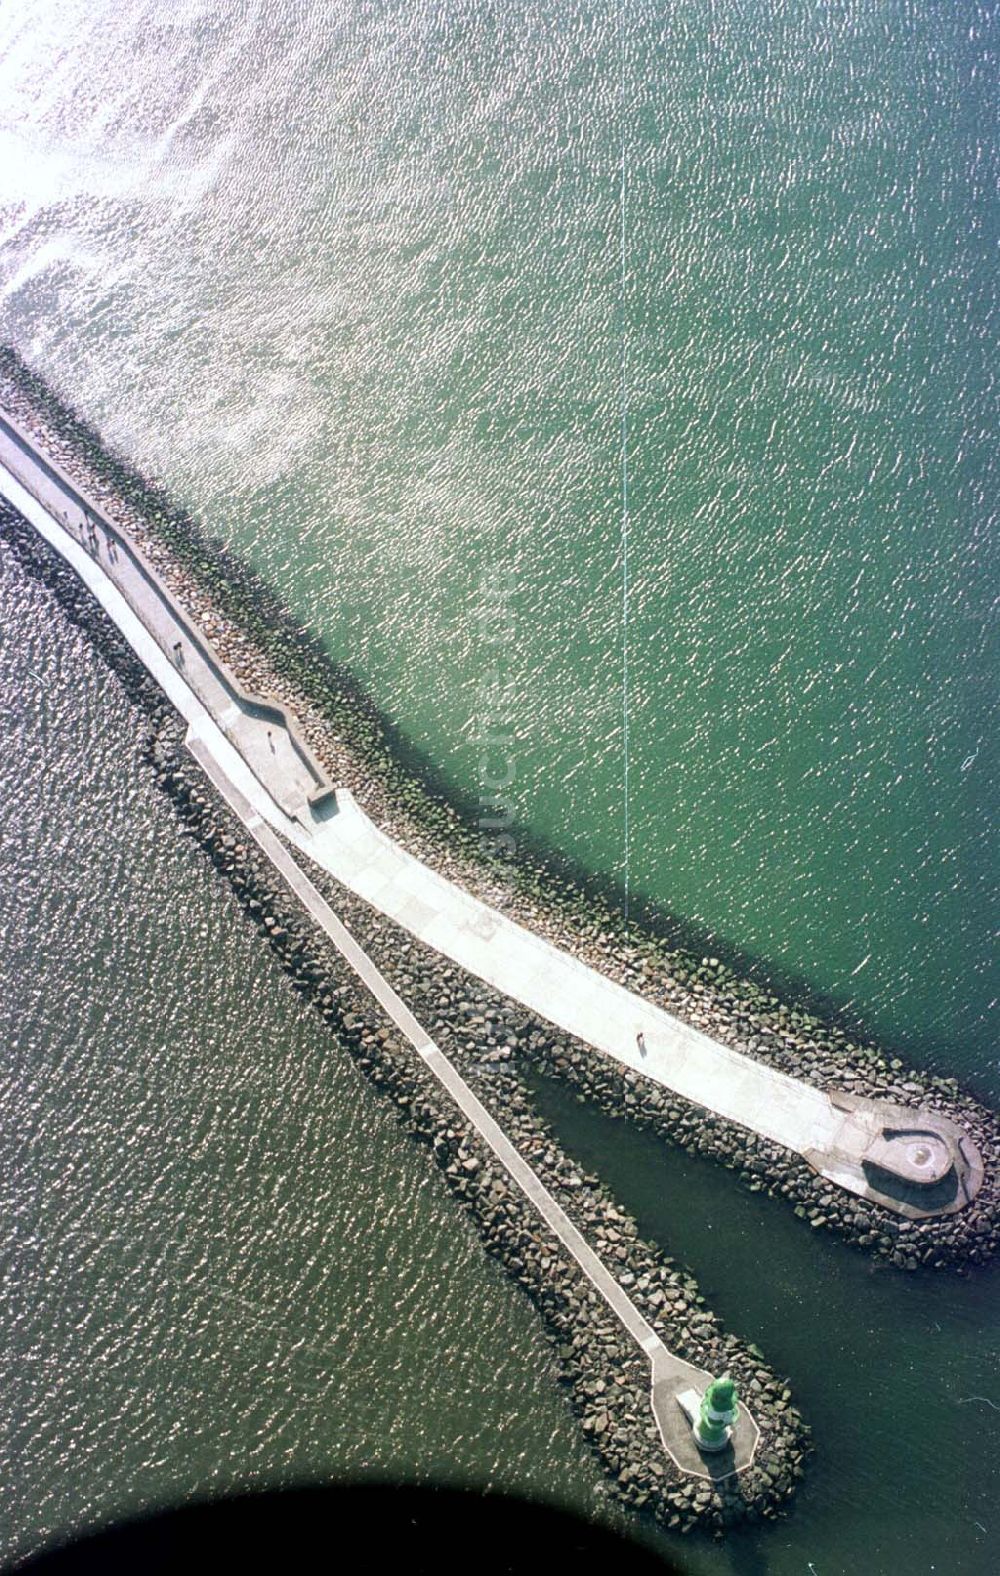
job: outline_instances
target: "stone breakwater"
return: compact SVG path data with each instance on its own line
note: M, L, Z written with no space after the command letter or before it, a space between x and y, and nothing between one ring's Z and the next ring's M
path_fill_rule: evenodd
M674 1142L712 1157L733 1170L744 1186L785 1198L809 1229L829 1229L906 1269L983 1263L1000 1249L1000 1128L996 1116L946 1078L922 1074L779 998L766 987L737 975L716 957L693 955L652 930L626 929L610 903L528 855L513 862L491 856L477 828L399 754L398 744L351 680L276 602L257 577L169 502L164 493L113 456L10 352L0 352L0 400L121 527L132 535L188 614L201 626L241 684L272 696L296 715L301 732L332 780L347 787L374 821L425 863L578 958L737 1051L822 1088L939 1112L968 1129L986 1165L986 1179L973 1204L949 1216L914 1223L835 1187L812 1171L805 1161L751 1132L715 1117L542 1024L528 1037L527 1050L541 1069L570 1079L609 1111L623 1112Z
M738 1171L748 1190L783 1197L812 1229L832 1229L887 1257L899 1268L939 1267L956 1258L983 1263L997 1243L989 1212L978 1217L978 1202L969 1210L973 1226L985 1227L985 1246L970 1243L970 1231L955 1232L956 1216L918 1221L904 1219L875 1203L851 1195L818 1177L797 1154L679 1098L660 1084L618 1065L459 968L364 903L311 861L306 861L312 879L396 989L409 1000L429 1031L479 1093L477 1074L502 1062L512 1069L523 1061L552 1076L567 1079L609 1114L622 1115L657 1133L668 1143L706 1154ZM916 1092L894 1080L881 1086L872 1078L864 1087L856 1074L847 1085L851 1090L904 1101ZM933 1085L923 1084L919 1105L954 1114L954 1101L936 1104ZM976 1105L969 1101L964 1125L979 1136Z
M761 1437L753 1467L718 1484L681 1475L665 1455L649 1407L648 1363L590 1284L361 985L339 953L315 930L183 747L184 725L121 636L66 564L6 506L0 505L2 538L26 568L52 591L68 616L86 632L146 718L146 755L159 786L170 796L182 825L201 845L239 900L246 916L274 950L291 982L347 1048L361 1071L394 1105L402 1125L431 1153L449 1188L472 1218L484 1245L531 1298L555 1347L559 1376L619 1499L679 1532L700 1528L720 1533L735 1522L773 1519L780 1514L806 1464L810 1433L792 1404L790 1390L755 1350L725 1332L705 1306L694 1279L638 1235L638 1229L596 1177L585 1174L566 1159L531 1106L523 1087L479 1077L480 1093L509 1134L672 1349L712 1372L730 1371L753 1406ZM454 1005L473 1005L467 994L478 982L450 979L460 972L443 966L446 977L436 983L440 1020L452 1022ZM380 918L353 898L350 918L368 931ZM497 1059L484 1034L474 1044L490 1068ZM381 936L383 952L391 953L396 939L389 926Z
M475 1091L671 1349L711 1372L729 1371L751 1401L761 1437L753 1467L719 1483L684 1476L666 1457L650 1410L648 1363L602 1299L410 1047L380 1011L334 948L322 938L284 890L278 889L269 863L250 844L196 767L164 729L150 751L159 782L174 800L183 822L202 844L288 972L294 986L313 1004L375 1086L392 1100L409 1135L429 1149L448 1186L469 1214L485 1247L525 1291L542 1317L575 1411L619 1498L637 1510L644 1508L669 1528L687 1532L698 1526L717 1532L743 1520L773 1519L793 1492L809 1451L809 1433L791 1403L791 1391L750 1348L722 1330L690 1276L639 1236L637 1227L595 1177L583 1175L560 1151L522 1091L479 1080Z

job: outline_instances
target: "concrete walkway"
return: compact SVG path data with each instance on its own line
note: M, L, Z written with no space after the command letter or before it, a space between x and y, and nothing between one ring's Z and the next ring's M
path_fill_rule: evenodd
M558 1240L649 1359L651 1375L650 1402L664 1449L679 1469L689 1475L719 1481L751 1465L759 1436L756 1423L741 1401L729 1448L704 1457L694 1442L692 1430L676 1396L692 1388L701 1396L713 1376L670 1352L615 1278L439 1047L433 1041L287 851L283 843L228 778L204 739L189 736L188 748L225 801L240 820L316 925L326 934L379 1005L412 1046Z
M818 1089L716 1042L496 911L417 860L369 821L347 789L332 790L286 713L272 701L245 695L136 550L7 417L0 417L0 488L75 568L190 725L192 742L201 742L260 817L362 899L432 948L555 1026L682 1097L801 1155L828 1179L861 1196L874 1196L864 1167L879 1117L860 1103L851 1110ZM956 1154L957 1137L941 1123L943 1141Z
M0 460L34 495L33 522L71 562L190 723L195 737L204 740L216 755L219 732L240 753L245 771L235 774L231 755L225 767L260 815L353 892L429 946L562 1029L692 1101L798 1151L828 1145L843 1117L821 1092L732 1051L637 996L503 915L418 861L373 824L346 789L336 790L336 813L321 819L308 803L319 773L306 774L283 717L260 721L239 705L239 689L135 550L102 523L88 531L98 512L80 500L72 486L6 430L0 423ZM246 766L257 781L246 783ZM111 557L106 543L118 540Z
M0 417L0 461L84 552L100 575L85 576L92 591L99 581L110 580L164 655L225 736L234 744L281 811L288 817L310 824L315 811L335 810L334 792L283 708L271 699L248 695L197 628L186 618L154 570L134 544L81 495L53 462L39 459L28 438L9 417ZM81 573L82 562L77 555L74 566ZM52 544L61 548L61 537Z
M650 1362L650 1403L664 1449L682 1473L717 1482L751 1465L759 1438L758 1427L742 1401L729 1448L703 1457L676 1396L691 1388L703 1393L712 1376L670 1352L564 1211L458 1073L340 921L275 834L275 827L315 858L317 832L307 830L299 817L307 800L298 802L294 817L279 808L228 733L219 726L189 679L189 669L173 660L169 640L156 639L103 566L84 530L84 542L78 541L41 501L5 464L0 464L0 492L71 565L118 627L126 640L188 724L187 747L279 874L415 1050L614 1313ZM0 460L11 456L0 424ZM352 817L370 825L349 799ZM187 628L177 616L177 628Z

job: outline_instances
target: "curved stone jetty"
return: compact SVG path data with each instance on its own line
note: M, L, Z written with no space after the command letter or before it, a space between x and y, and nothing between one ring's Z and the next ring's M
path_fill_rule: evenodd
M705 1393L714 1376L669 1349L615 1276L446 1056L441 1051L295 861L281 837L313 845L308 821L321 822L331 802L320 771L307 760L304 774L298 764L307 753L285 713L270 702L241 694L229 673L213 671L212 653L200 644L141 555L113 528L98 529L87 504L64 510L63 482L37 457L33 474L27 467L29 452L20 442L16 462L31 491L6 466L0 466L0 491L83 580L187 724L185 742L191 755L316 926L330 940L401 1035L413 1049L634 1342L649 1365L649 1402L661 1447L681 1477L721 1485L752 1467L761 1432L746 1405L740 1401L729 1444L723 1451L702 1452L679 1397ZM273 779L285 773L290 761L297 776L282 810ZM267 749L243 749L250 729L267 729ZM238 723L230 716L235 697L244 714ZM218 718L211 714L211 701L224 706Z
M522 889L501 886L471 850L471 835L448 808L426 797L385 748L377 721L251 574L112 456L8 353L0 356L1 397L22 420L0 418L0 485L22 518L2 509L9 545L95 640L149 719L148 756L157 781L294 981L419 1141L429 1144L448 1185L476 1223L484 1245L528 1293L543 1317L583 1427L621 1497L680 1530L775 1515L803 1472L809 1437L785 1384L761 1365L761 1355L722 1330L687 1273L642 1237L597 1178L579 1171L546 1129L520 1071L529 1063L571 1081L597 1103L734 1168L746 1186L783 1197L809 1226L829 1226L905 1268L984 1262L1000 1245L996 1182L1000 1143L994 1116L948 1081L907 1070L732 976L722 990L718 959L687 959L640 932L613 941L614 915L528 863ZM740 1411L731 1451L710 1462L695 1448L678 1396L703 1393L709 1374L732 1373L756 1411ZM388 837L362 809L358 799L397 834Z
M461 1111L646 1356L650 1365L650 1402L663 1448L681 1473L718 1482L751 1466L759 1438L757 1424L741 1401L729 1448L706 1458L698 1448L678 1398L692 1389L702 1395L713 1377L670 1351L613 1275L455 1068L332 910L272 830L228 778L206 742L188 732L187 745L211 782L247 830L316 925L328 936L393 1023L419 1055Z
M839 1187L914 1220L957 1211L974 1199L984 1177L983 1161L970 1135L939 1114L827 1092L716 1041L505 916L426 865L375 826L346 789L331 786L283 707L244 691L131 542L8 414L0 417L0 454L8 496L81 575L190 725L190 741L219 762L257 814L339 882L421 941L566 1033L683 1099L803 1157L816 1172Z

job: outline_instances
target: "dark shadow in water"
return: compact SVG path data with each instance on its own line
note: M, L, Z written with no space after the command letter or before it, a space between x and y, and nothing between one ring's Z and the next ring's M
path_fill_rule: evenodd
M567 1567L583 1576L608 1576L620 1570L628 1576L656 1576L664 1571L682 1573L685 1567L609 1530L557 1508L501 1495L384 1482L277 1490L227 1498L166 1510L99 1532L38 1555L20 1568L33 1576L172 1576L212 1576L234 1570L251 1576L283 1576L287 1573L370 1569L418 1576L497 1576Z
M767 1576L772 1567L766 1548L762 1541L762 1534L742 1532L737 1534L730 1534L725 1549L731 1571L737 1576Z

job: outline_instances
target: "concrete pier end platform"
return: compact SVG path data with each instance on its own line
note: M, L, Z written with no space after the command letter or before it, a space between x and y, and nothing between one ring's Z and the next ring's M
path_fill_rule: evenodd
M683 1398L694 1394L699 1402L711 1380L710 1374L700 1372L692 1383L690 1367L684 1373L675 1360L653 1362L652 1407L665 1451L681 1472L714 1483L721 1482L746 1470L753 1464L760 1436L759 1429L751 1413L742 1401L737 1401L737 1418L732 1427L731 1439L725 1448L711 1452L701 1451L695 1438L691 1419Z
M985 1168L977 1146L965 1130L938 1112L915 1109L867 1099L837 1090L829 1094L832 1109L844 1115L828 1146L803 1150L804 1157L818 1172L848 1190L913 1220L955 1213L971 1201L982 1186Z

